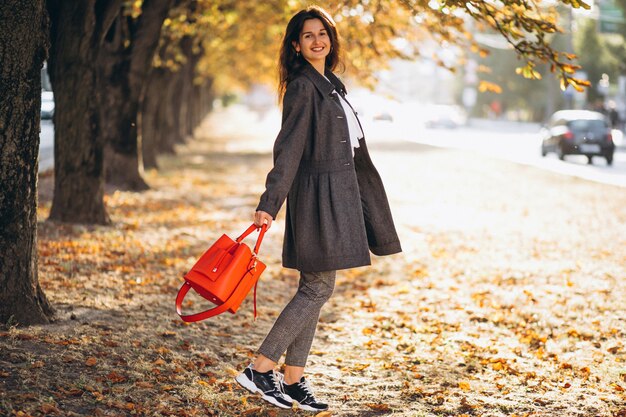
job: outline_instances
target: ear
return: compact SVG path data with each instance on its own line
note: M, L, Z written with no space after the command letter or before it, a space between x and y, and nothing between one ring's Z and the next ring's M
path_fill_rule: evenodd
M296 41L292 41L292 45L296 51L296 52L300 52L300 46L298 42Z

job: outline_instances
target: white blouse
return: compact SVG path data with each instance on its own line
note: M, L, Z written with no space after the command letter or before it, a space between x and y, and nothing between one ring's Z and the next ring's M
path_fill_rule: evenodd
M348 124L350 140L352 148L352 152L353 158L355 153L354 149L359 147L359 139L363 139L364 135L356 116L353 110L348 103L344 97L338 94L343 108L346 115Z
M355 153L354 149L359 147L359 139L363 139L364 134L358 121L355 113L345 98L334 89L333 93L339 96L341 104L343 108L346 115L348 125L351 147L352 145L352 152L353 158ZM327 80L329 79L325 77Z

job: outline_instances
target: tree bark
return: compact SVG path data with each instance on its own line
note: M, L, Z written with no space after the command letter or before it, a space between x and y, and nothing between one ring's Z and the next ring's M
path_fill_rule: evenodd
M3 0L0 4L0 84L2 91L0 106L0 192L0 323L17 323L23 325L49 322L53 314L53 310L39 284L37 266L37 186L41 93L41 69L47 53L47 16L43 0Z
M167 87L171 72L165 68L154 68L149 79L142 108L141 120L142 132L142 148L143 160L145 168L158 168L157 159L157 155L161 152L160 143L161 127L162 129L161 115L163 114L166 101L164 92L167 91Z
M105 162L107 182L121 188L137 191L145 190L149 188L143 177L143 162L140 150L142 137L140 128L139 111L152 65L153 56L158 44L162 25L172 4L172 0L144 0L141 14L136 20L124 15L123 8L119 10L117 18L111 27L99 55L99 62L101 89L108 92L102 95L101 107L102 141L105 145Z
M186 86L187 90L185 96L186 105L184 117L184 137L192 137L197 123L195 120L196 104L200 86L196 82L196 69L203 53L200 47L200 51L194 52L194 48L189 48L187 55L188 59L186 69L187 73L185 79Z
M170 82L168 90L168 99L166 103L167 108L163 119L166 123L166 128L162 131L168 133L161 136L162 142L162 150L174 152L176 144L184 143L184 138L181 127L181 114L183 114L183 104L185 100L184 93L185 72L183 66L177 72L172 74L172 79Z
M110 222L103 200L104 190L103 144L98 109L98 95L104 92L98 91L96 57L104 37L112 23L122 0L84 0L77 2L58 0L48 0L47 4L51 22L51 50L49 62L50 76L55 96L55 190L49 219L67 222L106 224Z

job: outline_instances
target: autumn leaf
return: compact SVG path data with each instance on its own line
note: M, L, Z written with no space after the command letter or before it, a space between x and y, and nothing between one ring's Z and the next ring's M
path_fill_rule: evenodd
M496 362L491 365L493 370L498 371L502 370L504 367L502 363L500 362Z
M364 335L371 335L375 333L375 329L368 327L367 328L363 328L362 333Z
M115 383L119 383L124 382L128 379L124 376L119 374L115 371L112 371L107 375L107 379L112 382Z
M497 84L483 80L481 80L479 84L478 89L480 92L492 92L498 94L502 93L502 88Z
M211 383L203 380L199 380L196 382L200 385L207 387L211 385Z
M85 362L85 365L89 367L91 367L95 365L98 361L97 362L97 358L93 357L89 357Z
M467 382L459 382L458 385L460 389L467 392L468 390L469 392L471 388L469 383Z
M607 351L612 354L617 354L620 349L620 347L618 346L615 346L608 348Z
M61 412L60 411L54 404L50 403L43 403L40 407L41 411L45 414L58 414Z
M370 403L366 404L366 406L373 410L380 412L387 412L391 411L391 409L388 404L384 403Z
M244 416L254 416L259 414L262 410L261 406L256 408L248 409L241 414Z

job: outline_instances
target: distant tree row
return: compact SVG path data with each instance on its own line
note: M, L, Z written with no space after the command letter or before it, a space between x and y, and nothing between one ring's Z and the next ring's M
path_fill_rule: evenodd
M485 116L493 112L494 102L502 111L513 110L520 112L519 116L527 120L544 121L553 112L559 109L574 106L573 88L566 95L558 86L558 80L549 76L549 65L542 63L536 67L541 80L531 80L520 77L511 77L512 72L521 66L520 59L512 47L504 49L487 47L490 53L483 58L474 53L474 57L484 71L479 74L479 80L500 86L500 91L488 91L479 95L473 110L475 116ZM616 26L620 29L614 33L601 33L599 19L577 17L571 25L572 32L558 33L551 37L551 45L560 50L571 48L576 55L590 85L585 91L586 107L593 108L616 95L619 76L626 76L626 22ZM609 77L611 88L607 91L599 86L604 74ZM618 0L617 3L626 17L626 0ZM569 12L562 8L561 15L566 17ZM459 81L459 96L464 84ZM567 25L569 18L565 17Z

